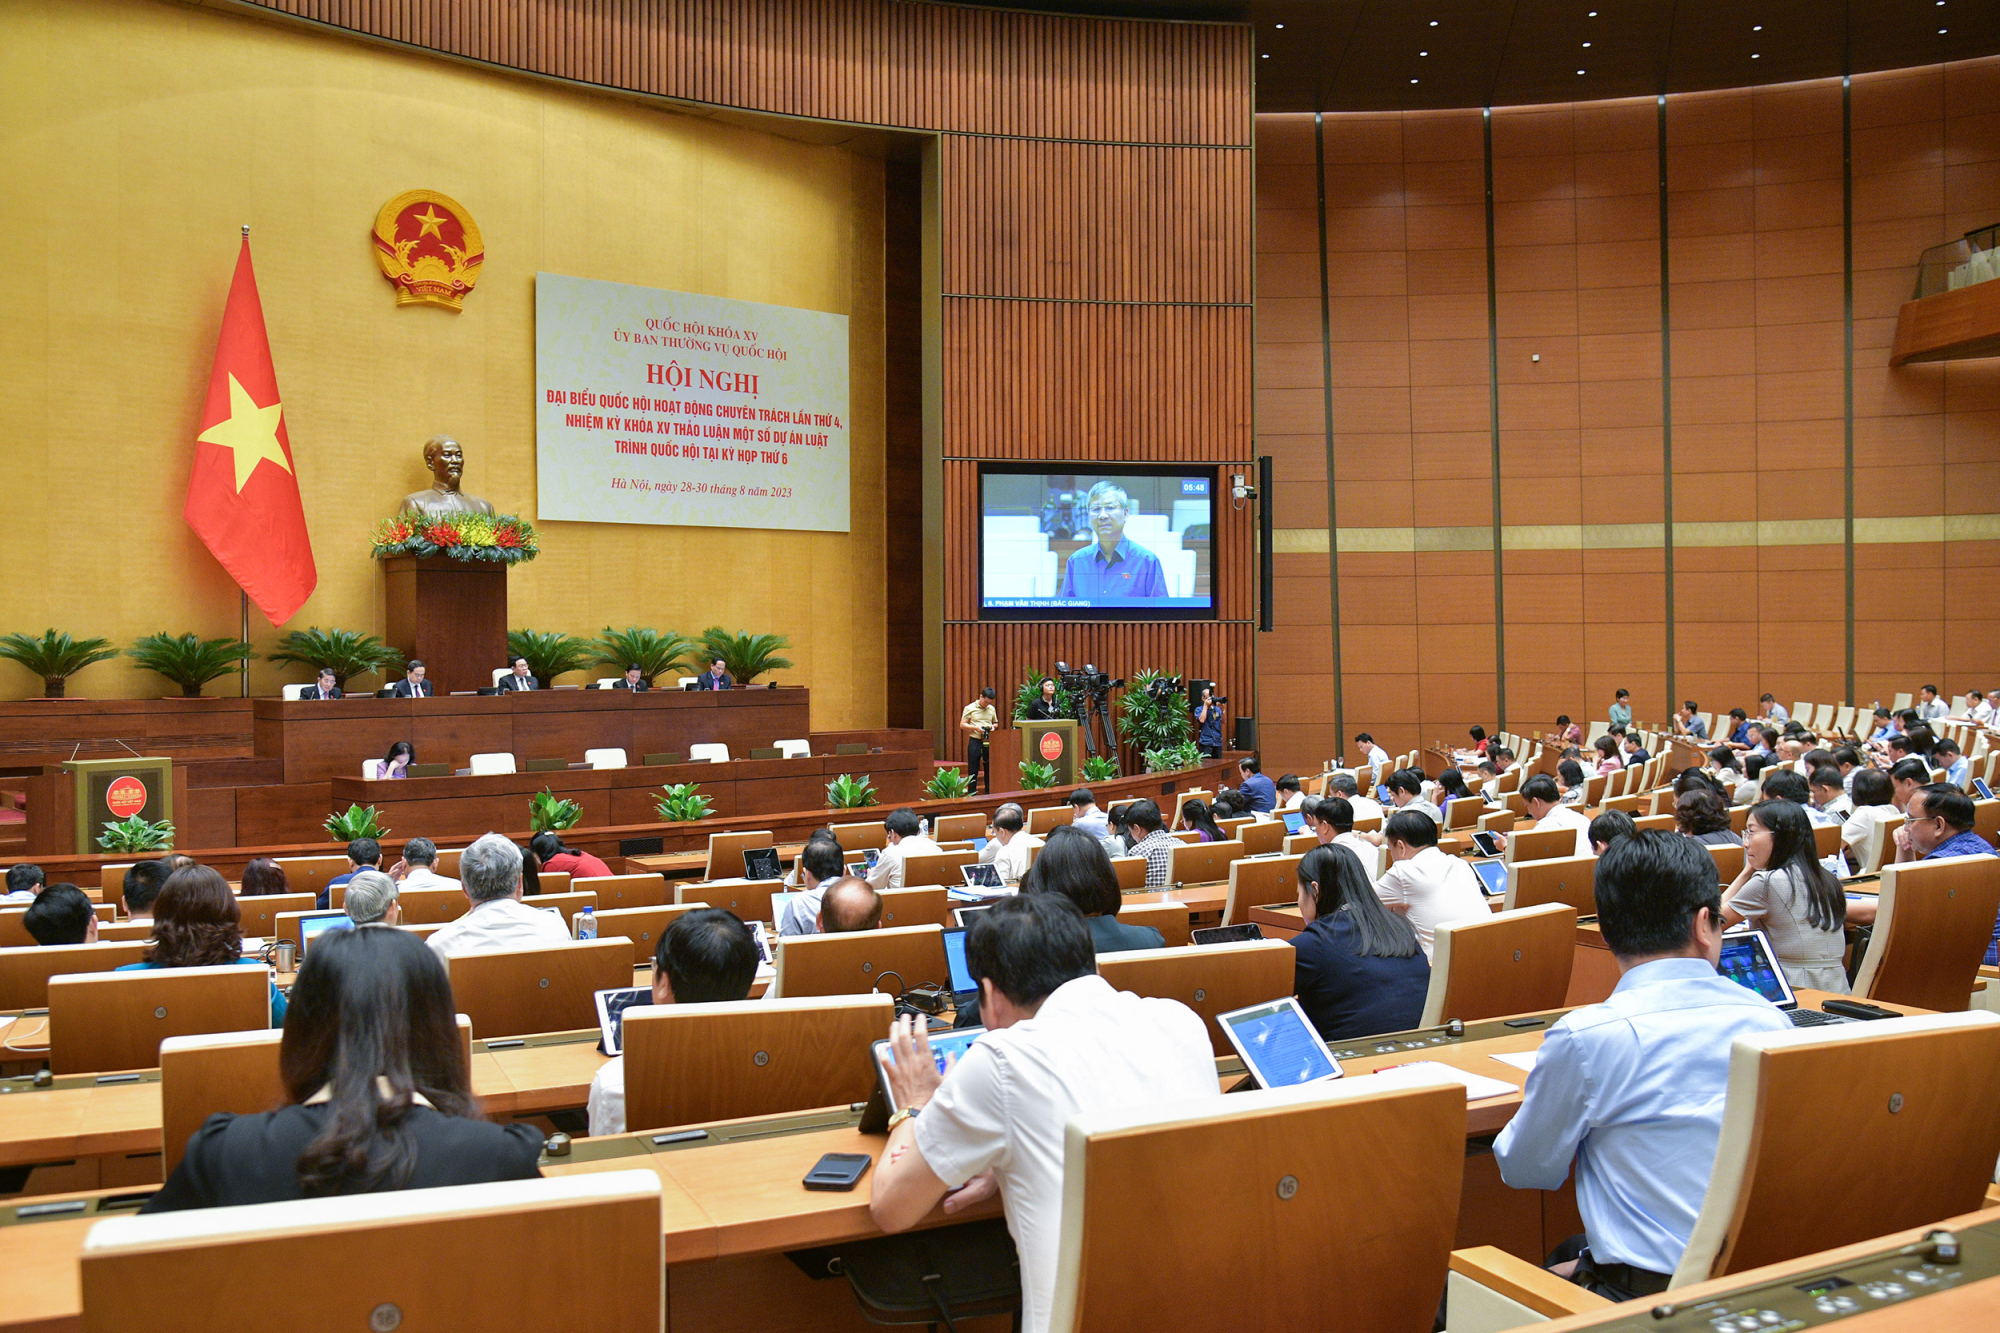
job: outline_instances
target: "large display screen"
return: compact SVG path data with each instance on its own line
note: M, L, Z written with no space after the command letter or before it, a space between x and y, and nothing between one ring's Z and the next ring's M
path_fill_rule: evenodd
M1052 471L1049 464L983 464L981 468L981 619L1212 619L1215 615L1214 509L1218 477L1214 467L1094 465L1090 470Z

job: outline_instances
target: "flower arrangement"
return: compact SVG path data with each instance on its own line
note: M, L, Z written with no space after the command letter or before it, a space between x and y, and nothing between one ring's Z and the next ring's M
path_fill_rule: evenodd
M443 555L455 560L498 562L512 564L534 559L540 550L534 525L516 516L475 514L424 515L407 512L383 521L373 530L371 554L379 560L402 555L425 557Z

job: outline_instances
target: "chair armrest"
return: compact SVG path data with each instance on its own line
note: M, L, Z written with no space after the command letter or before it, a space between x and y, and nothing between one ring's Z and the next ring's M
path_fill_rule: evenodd
M1477 1247L1450 1253L1450 1271L1551 1319L1609 1308L1613 1302L1497 1247Z

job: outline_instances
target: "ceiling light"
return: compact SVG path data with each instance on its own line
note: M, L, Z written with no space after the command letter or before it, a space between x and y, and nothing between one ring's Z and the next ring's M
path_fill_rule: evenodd
M1420 57L1428 57L1428 51L1420 51L1419 53Z
M1750 58L1754 60L1761 58L1759 53L1753 53Z
M1760 25L1753 25L1752 32L1761 32L1763 29L1763 25L1759 24Z
M1598 11L1593 10L1588 12L1588 17L1594 18L1598 16Z
M1436 20L1431 20L1428 26L1435 27L1439 26L1439 22Z
M1587 48L1591 47L1592 43L1587 41L1582 43L1582 47Z
M1264 59L1269 59L1269 53L1262 53L1261 58Z
M1285 26L1282 22L1274 25L1277 29L1282 30Z
M1582 69L1579 69L1576 71L1577 75L1582 76L1586 74L1586 70Z
M1947 33L1949 29L1941 28L1937 30L1938 35L1943 35Z
M1418 79L1413 77L1408 81L1413 85L1418 83L1420 81Z

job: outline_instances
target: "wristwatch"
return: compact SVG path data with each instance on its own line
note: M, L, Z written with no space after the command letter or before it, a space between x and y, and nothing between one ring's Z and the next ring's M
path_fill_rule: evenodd
M891 1133L901 1124L918 1116L922 1108L918 1107L906 1107L897 1111L889 1118L888 1128Z

